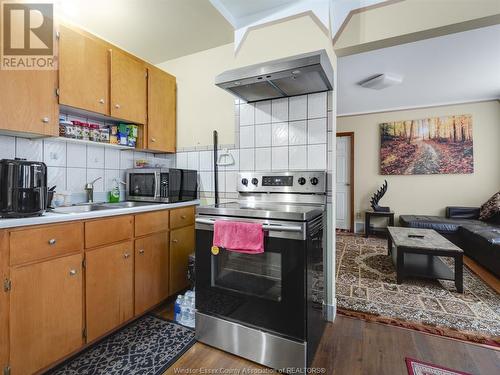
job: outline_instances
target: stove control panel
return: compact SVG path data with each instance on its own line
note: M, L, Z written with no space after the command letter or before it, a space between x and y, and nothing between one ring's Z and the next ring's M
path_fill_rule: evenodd
M324 194L326 191L326 171L294 171L292 172L269 172L265 173L251 172L240 172L238 180L238 191L247 193L251 192L302 193L307 193Z

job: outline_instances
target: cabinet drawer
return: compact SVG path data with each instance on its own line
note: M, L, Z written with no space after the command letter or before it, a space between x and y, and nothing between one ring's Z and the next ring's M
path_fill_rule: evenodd
M163 210L161 211L151 212L138 215L135 216L135 236L141 236L162 231L166 231L169 227L169 210Z
M126 216L120 216L109 218L90 221L85 223L85 248L90 248L102 245L109 244L133 238L133 216L128 215Z
M49 258L79 251L83 248L83 226L81 222L55 225L49 225L28 229L15 230L10 232L10 264L13 265Z
M194 224L195 210L195 206L186 207L170 210L170 227L174 229L174 228L178 228Z

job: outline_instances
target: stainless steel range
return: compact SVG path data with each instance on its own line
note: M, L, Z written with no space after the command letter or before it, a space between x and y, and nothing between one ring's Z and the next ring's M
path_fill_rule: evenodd
M310 365L325 326L322 310L324 297L323 280L324 224L326 220L326 174L323 170L298 172L240 173L238 181L239 198L237 202L224 203L217 206L200 206L196 211L196 336L199 341L276 369L302 369ZM263 254L245 254L222 249L216 254L212 254L213 227L216 220L255 222L262 223L265 234Z

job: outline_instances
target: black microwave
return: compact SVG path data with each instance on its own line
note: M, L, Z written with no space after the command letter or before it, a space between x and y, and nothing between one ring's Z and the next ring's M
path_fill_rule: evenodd
M148 202L171 203L188 201L197 199L197 170L166 168L136 168L127 170L126 182L127 184L126 199L130 201L143 201Z

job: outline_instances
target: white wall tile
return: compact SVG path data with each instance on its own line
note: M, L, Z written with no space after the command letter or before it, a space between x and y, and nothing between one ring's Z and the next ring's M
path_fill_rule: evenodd
M237 192L237 172L226 171L225 177L225 188L226 192L233 193Z
M307 146L289 146L289 170L302 170L307 169Z
M272 100L272 119L271 117L272 122L285 122L289 120L289 114L288 116L289 108L289 103L288 98L284 98L282 99L278 99Z
M104 168L105 163L104 162L104 147L100 146L88 145L87 148L87 167L90 168Z
M213 170L213 151L200 151L199 156L199 170L202 171L208 171Z
M255 170L260 171L267 171L271 170L271 148L258 148L260 149L256 149L255 156Z
M43 140L44 153L43 151L44 158L44 162L47 166L51 166L66 167L66 142L50 140Z
M211 172L207 172L203 171L199 173L200 179L200 188L199 186L200 191L213 191L213 173Z
M188 166L188 157L187 152L181 152L176 154L176 166L177 168L186 169Z
M307 148L308 153L306 158L308 159L307 164L308 169L315 170L321 170L326 169L327 148L327 144L319 144L317 145L308 145Z
M69 167L71 168L67 168L67 190L74 193L84 193L84 187L86 183L86 168L75 168Z
M240 148L253 148L255 145L255 134L254 136L255 127L253 126L245 126L240 129Z
M276 124L272 124L272 146L281 146L288 145L288 123L274 123Z
M243 171L253 171L255 167L254 161L255 157L255 149L240 149L240 170Z
M327 100L327 105L328 111L332 111L333 109L333 91L328 91Z
M134 151L134 161L139 160L146 160L148 159L150 154L143 152L138 151Z
M197 151L193 151L195 152L189 152L188 155L188 165L187 167L188 169L199 170L199 152Z
M134 166L134 155L133 151L127 150L123 151L120 151L120 169L126 169L133 168Z
M327 126L329 131L332 131L333 127L333 113L332 111L328 111L327 116Z
M69 142L68 141L67 146L66 163L67 167L73 167L86 168L87 164L87 149L86 145L82 144L77 144Z
M225 171L220 171L219 169L218 174L218 182L217 180L218 190L220 192L225 192Z
M112 180L116 179L120 179L120 174L119 170L107 169L105 170L104 183L104 191L108 192L112 190L115 186L117 184Z
M318 119L308 120L308 144L312 144L327 143L327 129L326 118L320 118Z
M272 150L272 169L273 171L282 170L288 170L288 147L286 146L284 147L273 147Z
M289 122L289 144L292 145L299 145L306 144L307 142L307 122L305 121L292 121L294 122Z
M263 124L270 123L271 121L271 101L264 101L260 102L255 103L255 124Z
M309 119L314 118L326 117L327 113L327 92L323 92L321 93L317 93L308 95L308 111L307 115Z
M271 124L266 124L262 125L256 125L255 128L255 146L258 147L266 147L271 146Z
M42 140L38 139L31 140L23 138L16 137L16 157L20 158L24 158L30 161L43 161L43 144Z
M15 137L0 135L0 159L14 159L16 155L15 152L16 144Z
M253 125L255 122L255 105L246 103L240 105L240 125L242 126Z
M66 168L64 167L48 167L47 170L47 184L48 188L49 188L53 186L57 186L56 190L58 191L62 191L66 190Z
M230 165L226 166L225 165L225 170L234 171L235 171L239 170L240 160L240 150L238 149L232 149L228 150L229 153L232 157L234 161L234 163Z
M105 168L108 169L116 169L116 170L120 169L120 150L117 149L105 148Z
M307 95L298 96L289 98L289 121L302 120L307 119Z
M104 169L94 169L88 168L87 171L86 183L92 182L93 181L99 177L101 177L101 179L100 179L94 183L94 193L97 192L104 192L104 181L103 181L105 177L104 173Z

